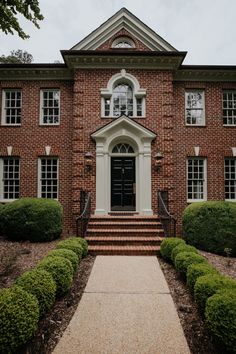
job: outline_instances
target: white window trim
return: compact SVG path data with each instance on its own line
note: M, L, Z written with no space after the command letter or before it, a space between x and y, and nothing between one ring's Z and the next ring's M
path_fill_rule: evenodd
M2 104L1 121L1 125L4 126L21 126L21 123L6 123L6 112L5 108L6 92L10 92L19 91L21 92L21 120L22 118L22 92L21 88L17 88L15 89L2 89Z
M59 175L59 166L60 160L59 162L59 157L53 156L42 156L38 158L38 187L37 196L38 198L42 198L42 193L41 195L42 190L41 179L41 159L46 158L51 159L56 158L57 160L57 198L50 198L53 200L59 200L59 180L60 182Z
M14 202L12 201L19 200L14 198L12 199L4 199L3 196L3 160L4 158L8 158L8 156L4 156L0 157L0 202L3 203ZM21 174L21 165L19 162L19 177ZM20 182L20 177L19 180ZM20 161L20 158L19 159Z
M202 202L207 201L207 158L203 157L195 158L197 157L187 157L186 162L186 187L187 199L187 203ZM203 159L204 163L204 175L203 192L203 199L188 199L188 160L190 159Z
M228 159L234 159L234 157L225 157L224 160L224 190L225 188L225 181L226 183L225 174L225 160ZM236 197L235 195L235 199L226 199L225 197L225 201L232 202L236 202Z
M42 89L44 88L40 89L40 118L39 125L44 126L56 126L60 125L60 118L61 112L60 108L61 104L61 91L60 89L48 88ZM58 122L56 123L43 123L43 92L45 92L46 91L58 91L59 93L59 113Z
M187 89L189 90L185 90L185 125L188 126L195 127L199 127L206 126L205 109L205 90L201 89ZM202 93L203 101L203 122L200 124L191 124L187 123L187 115L186 113L188 108L187 107L187 93L191 93L192 92L198 92Z
M115 39L114 40L112 43L112 48L121 49L125 50L126 49L131 49L135 48L135 44L133 40L131 38L124 36L120 37L119 37ZM116 47L116 45L120 42L125 42L129 43L131 47L127 48L129 47Z
M223 105L223 94L226 93L235 93L236 91L236 90L230 90L224 89L222 92L222 120L224 120L223 113L223 108L224 110ZM236 127L236 123L234 124L223 124L224 127Z
M101 118L118 118L118 117L111 114L113 111L113 102L112 98L113 90L114 86L119 83L125 83L129 84L132 88L134 97L133 107L133 111L134 115L129 118L133 119L133 118L137 119L141 118L141 119L146 117L146 89L144 89L140 88L140 85L137 79L132 75L128 73L123 68L120 72L112 76L108 82L107 87L105 88L100 89L101 95ZM142 116L137 116L137 104L136 99L141 97L142 101ZM105 99L107 99L108 97L111 101L110 104L110 115L108 116L105 115Z

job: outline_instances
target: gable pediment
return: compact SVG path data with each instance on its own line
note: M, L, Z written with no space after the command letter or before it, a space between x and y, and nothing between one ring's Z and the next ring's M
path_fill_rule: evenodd
M121 31L126 31L135 39L141 42L144 46L150 50L155 51L167 52L171 51L172 52L177 50L135 16L129 11L125 8L123 8L120 10L95 30L81 41L71 48L71 50L95 50L102 46L104 43L113 37Z

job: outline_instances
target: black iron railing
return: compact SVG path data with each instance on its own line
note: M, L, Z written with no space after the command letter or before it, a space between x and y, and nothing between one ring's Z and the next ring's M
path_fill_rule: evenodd
M176 237L176 219L172 216L168 210L168 192L166 191L159 191L158 194L158 215L160 218L164 231L166 237Z
M91 213L91 192L83 191L83 189L80 193L80 215L77 217L76 222L76 235L83 238L86 236L87 228L90 219Z

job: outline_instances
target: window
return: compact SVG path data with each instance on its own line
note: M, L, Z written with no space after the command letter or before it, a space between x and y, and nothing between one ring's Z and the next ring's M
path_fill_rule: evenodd
M1 175L0 186L0 199L4 201L5 200L11 200L18 199L20 194L20 162L19 158L11 157L5 157L0 159L0 171Z
M133 147L126 143L120 143L116 145L115 145L113 149L112 148L112 153L117 153L121 154L126 153L126 154L130 153L134 153Z
M22 99L22 94L21 90L16 90L10 89L12 90L3 90L2 101L2 124L5 125L20 125L21 123L21 119Z
M113 116L119 116L125 114L129 116L133 116L133 91L131 87L127 84L119 84L114 88L113 93Z
M224 91L223 94L223 124L225 125L232 126L236 125L236 91Z
M43 198L56 199L58 198L58 158L45 158L47 157L39 159L39 197Z
M135 46L134 42L130 38L124 37L120 37L116 39L115 39L112 44L112 48L119 48L123 49L130 48L134 48Z
M45 125L57 125L59 124L60 112L60 91L55 89L49 89L45 90L41 90L40 99L41 100L40 107L41 105L40 114L40 124Z
M225 199L228 200L236 200L236 158L226 158L225 161Z
M187 198L189 202L196 201L206 200L206 159L200 158L188 158L187 161Z
M186 92L185 93L185 113L186 125L192 125L201 126L205 125L205 114L204 109L205 111L204 105L205 107L204 98L204 92L202 91L188 91Z

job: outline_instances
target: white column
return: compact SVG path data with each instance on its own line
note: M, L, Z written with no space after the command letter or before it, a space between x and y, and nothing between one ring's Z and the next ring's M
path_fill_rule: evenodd
M98 143L97 141L96 150L96 207L95 214L98 215L102 215L106 214L106 199L107 189L105 177L106 169L105 163L106 161L106 156L103 151L103 143Z
M140 210L141 214L146 215L151 215L153 214L152 205L151 182L151 146L150 142L145 142L144 145L143 152L140 156L140 164L139 168L140 178L140 184L139 188L140 192Z

